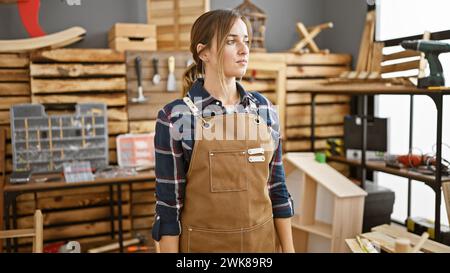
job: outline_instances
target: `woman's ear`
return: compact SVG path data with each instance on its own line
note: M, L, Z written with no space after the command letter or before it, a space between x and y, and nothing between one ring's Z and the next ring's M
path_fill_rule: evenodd
M206 46L207 45L205 45L201 43L200 43L198 44L197 45L197 53L201 53L199 54L199 58L204 62L208 62L208 56L209 58L208 54L209 55L207 51L208 50L204 50ZM203 49L203 53L202 51Z

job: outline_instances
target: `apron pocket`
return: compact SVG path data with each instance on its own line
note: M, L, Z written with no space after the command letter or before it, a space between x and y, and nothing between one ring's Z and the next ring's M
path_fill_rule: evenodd
M246 171L247 165L246 150L236 150L232 151L209 151L210 177L210 182L211 192L219 192L242 191L247 190L247 178Z
M187 230L188 234L187 243L187 252L190 253L238 253L242 252L243 247L242 244L242 230L229 230L209 229L188 227Z

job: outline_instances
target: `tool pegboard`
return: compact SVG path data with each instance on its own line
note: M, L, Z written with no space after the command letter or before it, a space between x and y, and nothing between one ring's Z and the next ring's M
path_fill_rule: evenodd
M35 173L39 173L53 171L61 171L63 167L63 162L80 161L90 161L92 168L100 168L108 166L108 126L106 104L77 104L75 113L71 115L47 115L44 106L40 104L25 104L15 105L11 107L11 125L13 160L13 171L24 171L29 170Z
M126 53L128 105L128 115L130 127L130 133L149 133L154 131L158 111L165 105L174 100L182 97L182 82L183 74L188 66L192 61L192 54L187 51L158 52L130 51ZM172 80L169 79L169 59L171 56L174 60L174 68ZM138 76L140 70L141 79L142 95L139 94L139 83ZM172 85L173 90L169 91L169 85ZM140 66L141 70L136 68Z

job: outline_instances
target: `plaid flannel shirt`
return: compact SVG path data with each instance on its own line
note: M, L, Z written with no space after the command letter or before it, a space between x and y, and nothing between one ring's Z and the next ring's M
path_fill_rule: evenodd
M187 108L183 100L179 99L168 104L159 111L155 131L155 164L156 186L156 213L152 231L152 238L159 241L162 235L181 235L180 217L183 206L186 183L190 182L185 178L189 167L194 145L195 120L194 116L188 109L184 111L179 110ZM270 176L267 182L270 197L272 204L274 218L290 218L294 213L292 198L287 190L285 182L285 174L282 159L281 137L279 130L278 115L275 109L268 99L258 92L246 92L238 82L237 89L240 95L240 101L236 111L249 113L250 102L257 106L259 116L263 118L271 130L276 148L270 166ZM203 79L198 79L187 94L201 111L203 117L214 115L226 114L226 110L220 101L211 96L203 87ZM183 119L190 121L191 126L175 126Z

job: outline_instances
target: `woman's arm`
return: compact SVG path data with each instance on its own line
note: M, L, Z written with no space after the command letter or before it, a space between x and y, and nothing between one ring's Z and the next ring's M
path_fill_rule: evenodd
M161 252L178 252L178 243L181 232L181 228L179 216L184 203L184 196L186 181L185 166L181 141L176 127L175 130L169 114L164 110L160 110L158 116L155 133L155 165L156 187L156 211L155 220L152 230L152 236L156 243L157 250Z
M284 253L294 253L295 251L293 243L292 232L291 222L291 218L275 218L274 221L277 235L281 245L283 254Z
M162 236L159 242L155 242L157 246L157 252L166 253L178 253L179 251L179 236L164 235L166 236Z

